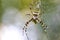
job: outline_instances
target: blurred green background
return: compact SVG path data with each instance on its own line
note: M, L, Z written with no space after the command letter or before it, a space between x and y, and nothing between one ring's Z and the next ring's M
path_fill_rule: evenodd
M43 15L42 13L42 18L44 21L48 26L47 32L48 40L60 40L60 1L58 0L41 0L42 6L41 4L42 11ZM29 7L29 4L33 1L31 0L0 0L0 23L2 23L2 16L5 9L10 7L14 7L18 9L19 10L24 10L24 9ZM39 25L40 25L40 24L39 23Z

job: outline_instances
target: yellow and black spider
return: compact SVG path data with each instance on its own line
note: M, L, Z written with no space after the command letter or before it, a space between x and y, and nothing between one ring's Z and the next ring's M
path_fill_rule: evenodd
M29 8L32 14L32 18L28 21L26 22L24 28L22 29L26 31L25 32L27 31L27 27L30 22L33 21L35 24L39 22L43 28L44 31L47 31L45 30L47 27L47 25L43 23L44 22L40 19L39 21L38 17L41 13L40 10L41 12L40 8L41 4L38 0L38 2L35 2L31 3ZM33 5L34 4L36 5ZM30 14L29 13L29 15L30 15Z
M24 28L23 26L23 31L26 32L28 31L27 30L28 25L31 21L35 23L36 25L36 23L40 23L45 33L46 31L47 26L41 19L40 17L40 21L38 17L40 14L41 16L41 4L38 0L38 2L36 1L34 2L33 0L33 3L31 3L29 8L31 13L32 13L32 17L31 19L26 22ZM26 37L27 35L28 40L30 39L28 38L27 34L28 33L26 33ZM31 15L31 14L27 14L30 15ZM34 6L34 4L35 4L35 5Z
M37 1L33 1L33 3L31 3L29 8L31 13L31 14L27 14L29 15L33 14L32 15L32 18L26 22L24 28L23 26L23 31L26 32L28 31L27 30L28 25L31 21L35 23L36 25L36 23L40 23L45 33L46 31L47 26L41 19L40 17L40 21L38 17L40 14L41 16L41 2ZM30 39L28 38L27 34L28 33L26 33L26 37L27 35L28 40Z

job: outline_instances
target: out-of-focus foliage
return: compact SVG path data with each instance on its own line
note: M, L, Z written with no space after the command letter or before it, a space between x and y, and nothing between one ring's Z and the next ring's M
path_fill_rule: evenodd
M30 6L28 5L33 2L31 1L36 1L34 0L2 0L3 9L4 8L11 7L15 7L19 9L19 10L24 9Z
M55 9L56 5L57 4L53 1L55 0L41 0L41 6L43 13L46 13L51 12Z
M0 1L0 21L1 23L2 15L2 7L1 0Z
M43 10L42 11L44 12L43 16L44 14L43 18L47 25L48 25L48 30L47 28L48 33L47 31L48 36L48 40L60 40L60 30L59 32L60 28L60 17L59 19L60 15L60 0L42 0L42 8Z

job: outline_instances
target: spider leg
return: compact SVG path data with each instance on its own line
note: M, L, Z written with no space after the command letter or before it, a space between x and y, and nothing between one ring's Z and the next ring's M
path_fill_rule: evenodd
M24 27L23 30L25 32L27 39L28 40L29 40L29 38L27 34L27 27L29 23L34 19L32 17L30 20L26 22Z
M26 22L24 28L23 29L26 33L27 31L27 27L29 23L34 19L32 17L30 20Z
M44 24L42 20L40 20L37 18L38 21L41 25L44 31L46 32L47 25L45 23Z
M34 19L32 18L24 24L26 25L24 26L28 26L28 24Z

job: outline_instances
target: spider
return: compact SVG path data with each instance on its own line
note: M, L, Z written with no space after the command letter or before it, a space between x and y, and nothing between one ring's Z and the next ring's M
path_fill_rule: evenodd
M45 33L46 31L47 26L43 21L43 19L42 21L40 17L40 21L38 17L40 15L41 17L41 11L40 13L41 9L40 10L41 7L41 3L39 2L34 1L36 2L33 1L33 3L31 3L29 8L32 14L32 17L31 19L26 22L24 28L23 26L23 31L24 31L28 40L29 40L29 38L27 34L27 29L28 25L31 21L35 23L35 24L40 23L44 31ZM31 15L31 14L27 14L27 15ZM36 5L33 5L34 4Z
M40 14L41 16L41 14L40 10L41 12L40 8L41 4L40 2L34 2L32 3L31 3L29 8L32 14L32 18L28 21L26 22L24 27L23 28L24 31L27 32L27 28L28 24L32 21L36 24L36 23L40 23L44 31L46 32L47 25L41 20L41 17L39 21L38 17ZM31 15L29 14L28 14L26 15ZM33 5L34 4L36 5Z

